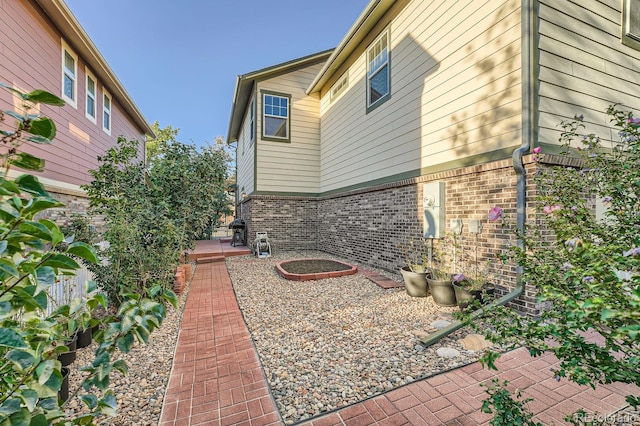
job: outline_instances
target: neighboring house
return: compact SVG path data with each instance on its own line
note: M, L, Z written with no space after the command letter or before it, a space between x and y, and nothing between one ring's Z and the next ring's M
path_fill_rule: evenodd
M604 138L612 138L605 112L608 105L618 102L630 109L640 112L640 0L604 0L585 2L562 0L443 1L372 0L336 49L238 77L227 142L237 142L238 214L245 219L250 236L257 231L268 231L274 250L318 249L395 272L404 262L399 244L430 230L423 200L435 190L426 183L443 182L444 227L448 230L451 219L462 219L462 237L467 250L477 246L482 259L499 250L506 241L486 219L488 210L498 204L512 215L532 209L524 203L524 188L533 189L530 177L535 168L529 150L540 145L546 153L558 152L559 123L581 113L591 128L598 128ZM516 302L524 312L535 312L537 307L530 289ZM506 290L514 286L515 275L506 266L499 283ZM470 219L479 219L484 226L479 235L469 234ZM545 162L561 162L558 156L547 155Z
M63 107L41 106L41 112L53 119L57 127L57 135L52 145L24 145L24 150L45 159L46 171L36 174L54 196L66 204L66 214L86 212L87 198L80 185L92 182L88 170L98 168L98 157L115 145L117 138L121 136L140 141L140 159L144 154L146 135L153 135L153 130L98 50L71 12L63 0L1 0L0 5L0 81L22 91L42 89L61 97L67 104ZM20 103L6 89L0 92L0 109L5 110L20 108Z

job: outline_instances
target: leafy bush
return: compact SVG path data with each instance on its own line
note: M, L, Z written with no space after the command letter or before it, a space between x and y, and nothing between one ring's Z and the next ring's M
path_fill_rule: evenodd
M497 342L516 337L534 356L550 351L560 359L560 367L552 373L559 380L566 376L575 383L591 385L619 382L640 385L640 166L640 120L632 117L632 113L611 106L607 112L618 131L618 141L606 142L593 133L580 133L584 127L582 116L563 123L561 140L564 149L559 162L574 166L547 166L538 147L533 151L539 163L535 178L537 215L523 236L512 228L508 220L502 218L503 224L525 243L523 247L513 246L501 256L504 261L512 260L524 268L523 281L536 289L538 301L544 308L539 317L526 318L505 307L499 307L488 313L496 330L486 330L488 339ZM491 367L498 354L488 352L483 360ZM490 220L501 220L502 210L497 207L492 210ZM595 211L596 202L606 209L602 218L597 217ZM638 395L629 395L626 400L634 406L640 402ZM588 338L590 334L600 335L603 343L595 343ZM581 161L570 160L577 153Z
M157 286L169 290L173 284L173 277L180 258L180 245L181 235L174 222L174 215L180 212L173 212L154 187L148 183L148 179L143 162L138 158L138 142L120 137L115 147L110 148L106 154L98 158L101 163L97 169L89 171L93 178L91 184L83 187L89 196L90 204L93 213L104 216L105 228L102 236L108 243L100 255L105 261L90 266L101 289L107 293L111 301L118 305L124 300L121 294L134 293L149 296L149 290Z
M4 360L0 367L0 424L39 425L69 423L88 424L99 416L115 414L116 402L112 391L108 390L110 373L115 370L126 372L128 366L121 360L115 359L117 349L127 353L136 340L146 342L150 333L161 324L166 312L163 302L175 302L175 296L156 287L147 292L155 301L136 294L122 294L123 302L113 315L99 320L93 317L93 310L99 306L106 307L106 298L96 291L95 283L87 283L87 298L72 300L48 314L50 301L47 291L60 275L72 275L79 267L76 258L91 263L98 260L91 246L64 236L57 225L50 220L37 218L39 214L62 204L51 197L35 176L25 174L13 179L7 178L10 166L31 170L44 170L45 162L34 155L18 152L24 143L50 144L57 131L54 122L42 114L29 114L36 104L63 105L63 101L48 92L39 90L23 93L1 83L22 100L25 111L21 113L13 111L0 112L0 145L3 149L0 155L0 165L4 173L0 181L0 356ZM57 400L63 379L58 354L69 350L65 345L77 328L101 327L95 338L98 344L93 363L83 368L85 375L80 387L72 390L72 397L79 395L88 408L88 413L74 419L64 419L64 403ZM7 116L15 120L15 126L3 126Z

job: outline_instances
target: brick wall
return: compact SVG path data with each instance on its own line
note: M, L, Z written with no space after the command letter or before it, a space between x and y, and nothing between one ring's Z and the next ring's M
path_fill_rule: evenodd
M302 250L318 250L317 219L317 200L302 197L251 196L242 203L242 217L245 221L248 238L248 244L252 243L255 238L256 232L267 232L271 244L272 252L279 251Z
M435 181L445 181L446 201L446 227L448 231L450 219L463 219L463 231L458 240L463 250L457 257L467 259L465 271L472 269L476 257L480 263L493 258L509 244L516 244L513 235L498 224L487 221L488 211L495 205L502 207L506 216L515 224L516 212L516 177L511 160L503 160L419 177L321 198L283 197L268 195L251 195L242 205L242 216L246 222L250 243L256 231L267 231L274 251L303 250L319 250L398 274L404 263L403 245L423 234L422 184ZM500 294L505 294L515 288L515 265L504 265L495 260L490 267ZM525 295L512 302L520 311L531 314L538 312L533 289L525 288ZM478 236L469 233L469 219L479 219L484 227ZM531 177L537 166L527 158L527 176ZM527 198L529 203L534 193L533 184L529 177ZM528 215L533 213L533 207L528 207Z

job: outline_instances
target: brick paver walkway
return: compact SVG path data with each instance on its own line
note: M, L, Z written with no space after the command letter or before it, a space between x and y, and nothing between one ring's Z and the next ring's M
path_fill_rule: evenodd
M186 302L173 367L164 402L160 425L279 425L283 423L270 392L256 351L236 300L228 273L224 262L198 264ZM306 422L307 426L347 425L488 425L489 415L480 412L481 401L487 397L479 383L488 382L494 377L510 381L513 389L520 389L525 397L533 397L530 407L537 421L547 424L563 424L564 415L580 408L594 412L611 413L625 405L624 395L640 390L629 385L615 384L599 386L596 390L574 384L565 379L557 382L548 371L558 364L552 354L532 359L525 349L517 349L502 356L498 362L499 372L485 370L476 363L416 382Z

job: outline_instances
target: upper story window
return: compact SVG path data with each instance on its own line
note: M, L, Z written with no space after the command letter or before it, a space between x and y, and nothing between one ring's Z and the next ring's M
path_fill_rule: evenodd
M248 145L252 146L254 141L255 135L255 102L253 98L250 105L249 118L249 140L250 144Z
M74 108L77 108L77 70L78 58L76 54L70 49L63 39L62 42L62 99Z
M85 113L87 118L94 123L98 122L97 121L97 108L96 103L97 95L97 86L95 77L90 73L88 69L85 69L86 75L86 102Z
M112 118L112 113L111 115L112 107L112 99L110 95L104 90L103 97L103 130L111 136Z
M269 93L263 93L263 139L269 140L288 141L290 137L289 133L290 129L289 111L290 97L285 95L280 95Z
M367 112L368 112L390 98L390 75L389 40L388 29L380 36L376 40L367 51Z
M640 50L640 0L623 0L622 27L622 43L637 50Z
M339 95L345 91L349 84L349 77L348 73L344 73L346 74L339 79L333 86L330 93L330 101L334 101Z

